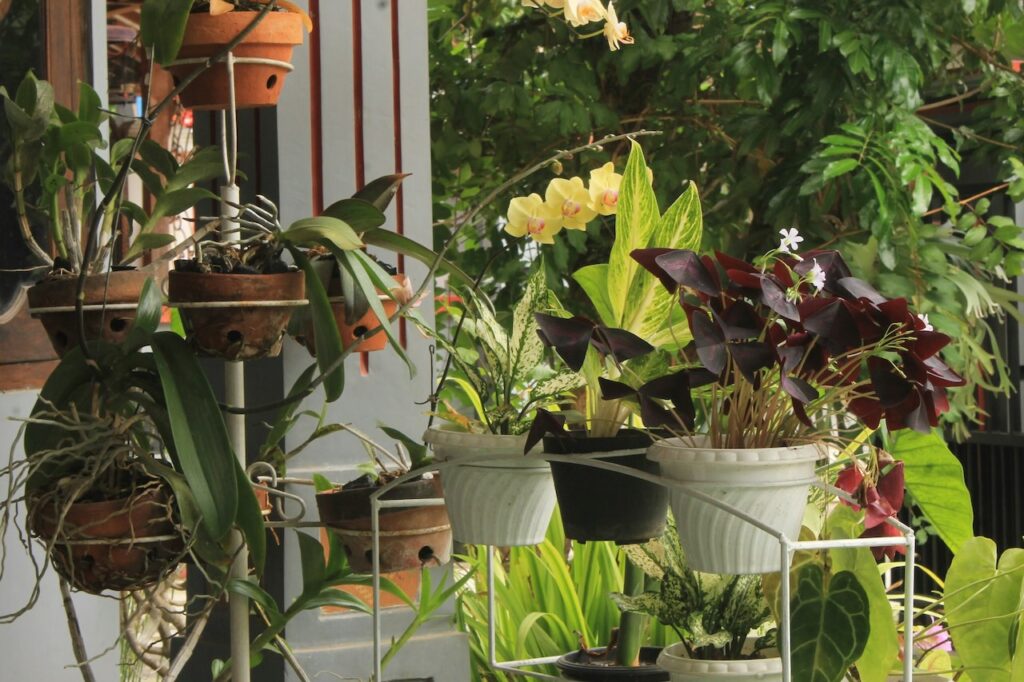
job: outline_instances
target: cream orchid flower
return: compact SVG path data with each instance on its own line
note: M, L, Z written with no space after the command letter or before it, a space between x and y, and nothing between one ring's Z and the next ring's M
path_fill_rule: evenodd
M550 244L554 242L553 236L561 230L563 222L561 212L558 207L545 203L538 194L534 193L526 197L517 197L511 200L507 213L508 221L504 230L509 234L516 237L528 236L540 243Z
M564 13L566 19L570 25L576 27L604 19L606 15L606 11L600 0L565 0Z
M550 182L546 191L545 198L548 205L556 207L559 211L566 229L572 229L585 230L587 224L598 214L590 205L590 196L581 177L573 177L569 179L555 178Z
M591 171L589 188L590 200L590 208L602 215L612 215L616 213L622 176L614 171L614 166L612 162L608 162L599 168Z
M604 34L609 44L610 50L614 51L619 49L620 43L625 44L634 44L634 39L629 33L626 23L619 21L612 2L609 2L606 15L606 22L604 28Z

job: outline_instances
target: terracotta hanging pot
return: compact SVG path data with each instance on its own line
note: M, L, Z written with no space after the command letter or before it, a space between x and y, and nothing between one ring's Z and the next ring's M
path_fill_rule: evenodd
M112 343L118 343L124 340L134 323L140 294L148 275L132 269L91 275L86 278L84 306L105 305L103 310L84 310L85 333L88 340L101 340ZM77 277L42 280L27 290L29 309L33 317L40 319L57 355L62 356L80 343L77 319L74 311Z
M386 349L388 342L386 334L382 331L365 340L359 340L364 334L380 325L380 320L372 310L368 310L364 315L350 324L346 320L344 301L341 295L341 284L335 261L329 258L312 261L314 268L326 286L334 319L339 330L343 348L357 344L356 352L374 352ZM308 319L303 330L303 337L295 337L315 358L316 354L315 335L312 319ZM385 293L377 290L385 314L390 318L398 308L398 303ZM409 288L409 278L403 274L392 275L396 283L396 288Z
M446 564L450 558L452 543L451 528L446 508L442 505L404 508L382 508L379 515L380 571L387 572L419 568L425 564ZM365 573L372 571L373 547L370 495L378 488L368 487L338 488L332 491L317 493L316 499L321 521L339 536L346 552L350 566L357 572ZM440 479L435 477L411 481L397 486L384 496L388 500L439 498L443 496Z
M234 11L216 16L201 11L189 15L183 42L176 61L169 69L177 82L194 72L202 63L186 60L201 60L214 56L248 26L256 16L257 12ZM302 17L297 13L285 11L269 12L233 51L234 58L244 60L271 60L290 64L293 47L303 43ZM234 73L236 108L274 107L279 99L285 78L291 69L283 64L235 62ZM224 61L212 65L181 92L182 105L197 110L211 110L228 109L230 101L228 68Z
M305 304L305 281L302 271L257 275L183 272L169 272L168 304L178 307L189 339L197 350L206 355L232 360L246 360L279 355L288 323L295 308Z
M169 493L162 484L140 489L122 498L102 501L72 503L62 521L60 517L66 504L59 496L45 493L30 495L27 501L29 524L34 534L52 546L50 557L55 570L77 589L96 594L109 590L117 591L139 589L153 584L165 576L180 560L184 547L182 539L172 520L173 504Z

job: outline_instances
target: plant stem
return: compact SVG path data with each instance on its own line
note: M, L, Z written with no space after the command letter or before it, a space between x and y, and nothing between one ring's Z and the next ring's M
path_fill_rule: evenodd
M59 582L59 586L63 605L66 614L74 656L82 675L84 682L95 682L95 677L89 663L80 626L67 582L62 577Z
M16 148L11 156L13 167L14 184L16 205L18 216L19 227L24 241L30 251L48 265L52 265L53 260L39 245L34 238L28 218L24 195L24 188L22 170L19 162L20 154Z
M623 612L620 617L618 645L615 652L617 665L633 667L639 665L639 654L641 646L645 616L639 613ZM645 585L645 575L642 569L627 558L625 568L623 594L630 596L637 596L643 593Z

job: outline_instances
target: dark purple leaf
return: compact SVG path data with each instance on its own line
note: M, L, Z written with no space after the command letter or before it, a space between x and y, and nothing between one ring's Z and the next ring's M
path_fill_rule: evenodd
M794 413L798 420L809 428L813 428L814 426L807 414L803 404L795 398L791 397L791 402Z
M601 391L601 397L606 400L613 400L635 396L637 392L637 390L624 383L607 379L600 376L598 380Z
M555 414L543 409L538 409L529 431L524 449L524 454L529 453L532 448L543 439L544 436L549 434L556 435L562 434L566 432L564 425L567 418L561 414Z
M909 381L901 375L890 361L876 356L868 359L868 364L872 387L874 392L887 412L887 419L889 409L900 405L905 402L912 391L913 387Z
M794 269L799 275L804 276L813 268L815 261L825 274L825 290L831 293L837 293L839 280L850 277L851 273L849 268L838 251L832 250L813 250L803 254L803 260L795 264Z
M728 340L747 340L759 337L764 327L764 321L750 304L742 300L738 300L728 304L720 315L716 315L716 319Z
M924 363L928 369L928 375L931 381L938 386L943 387L951 387L962 386L966 383L964 379L945 364L940 358L934 356L925 359Z
M911 345L911 349L916 356L922 360L932 357L950 342L950 338L946 335L939 332L918 330L920 331L915 331L915 339Z
M579 371L585 359L588 346L595 327L594 323L586 318L579 316L571 318L562 318L542 313L535 313L535 318L538 324L538 334L545 344L554 348L558 354L572 370Z
M878 400L872 397L863 396L853 399L848 405L848 409L862 422L870 428L875 429L877 428L883 415L882 407Z
M694 308L691 312L689 321L699 359L706 369L717 375L723 371L726 365L727 357L724 333L712 320L707 313L702 310Z
M698 367L683 370L681 373L686 374L689 387L693 389L714 383L718 380L718 375L704 368Z
M739 342L728 344L727 347L733 360L744 376L757 388L759 383L758 371L774 365L776 356L771 347L762 342Z
M865 299L875 305L879 305L888 300L878 292L869 284L860 279L853 277L845 277L838 280L839 290L856 299Z
M592 345L603 354L612 356L621 362L647 354L654 350L653 346L635 334L622 329L599 326L595 330L591 338Z
M711 296L718 296L721 292L720 287L700 257L694 252L690 250L673 250L655 257L655 261L673 281L681 285Z
M762 277L762 299L764 304L781 316L789 320L795 321L799 321L799 313L794 303L787 298L786 291L775 278L767 275Z
M807 382L799 377L795 376L791 376L783 372L781 376L781 385L784 391L796 401L803 403L807 403L817 398L819 394L817 390Z
M630 254L633 259L648 271L657 276L665 288L670 292L674 292L678 289L679 283L674 280L656 261L657 257L672 251L672 249L662 248L649 248L647 249L635 249Z
M657 401L652 398L641 395L639 399L641 419L644 425L649 428L666 427L671 428L679 426L681 418L688 429L692 427L692 422L686 425L686 418L682 414L678 420L672 412Z
M845 351L858 347L861 341L856 322L842 301L838 299L833 299L822 306L817 304L801 305L800 310L803 326L808 330L816 334L824 340L829 351L834 354L839 354ZM819 301L823 299L809 299L808 303L812 301ZM819 308L814 312L809 312L814 308Z

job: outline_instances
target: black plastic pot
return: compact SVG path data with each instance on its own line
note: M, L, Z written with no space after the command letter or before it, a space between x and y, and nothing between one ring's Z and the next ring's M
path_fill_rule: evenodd
M662 486L616 472L611 472L586 465L552 462L551 469L557 498L566 536L577 541L613 541L619 544L637 544L661 535L665 527L668 504L667 490ZM598 438L570 435L544 437L544 453L563 455L581 455L609 452L622 453L601 460L656 475L660 473L660 464L646 459L646 449L652 441L646 433L624 430L614 437Z
M630 667L605 664L604 659L591 657L584 652L577 651L564 655L556 661L556 666L568 679L596 682L611 680L617 682L667 682L670 678L669 673L657 667L656 663L661 647L642 647L640 654L640 667ZM605 648L597 648L593 652L603 652Z

